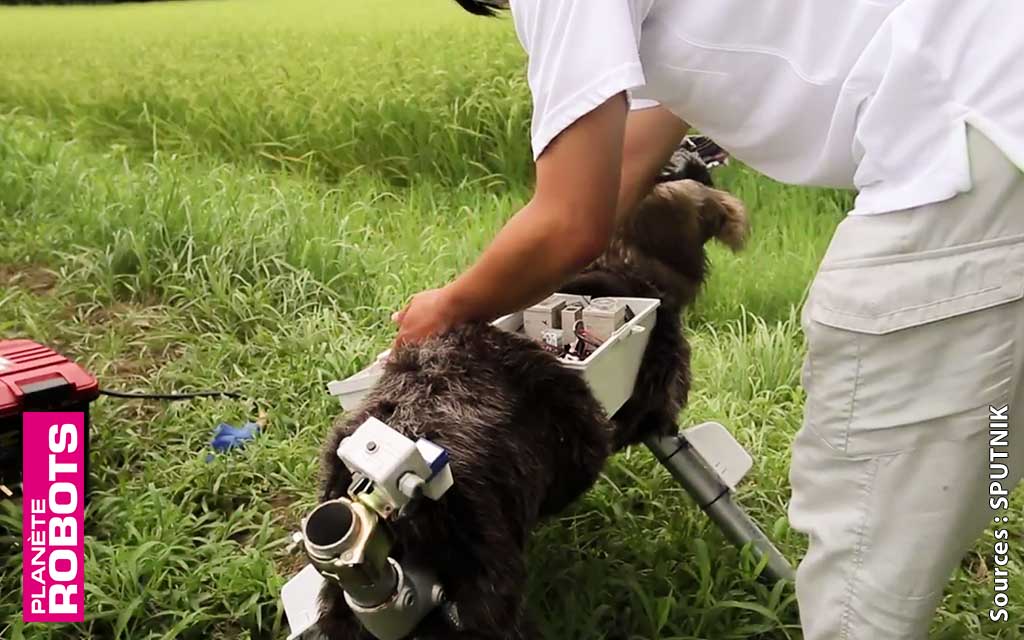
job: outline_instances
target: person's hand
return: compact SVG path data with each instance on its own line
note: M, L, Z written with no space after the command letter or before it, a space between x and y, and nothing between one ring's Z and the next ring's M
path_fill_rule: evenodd
M418 342L451 329L462 321L449 294L446 289L432 289L414 295L404 309L392 315L392 320L399 325L399 331L394 344L396 348L406 344Z

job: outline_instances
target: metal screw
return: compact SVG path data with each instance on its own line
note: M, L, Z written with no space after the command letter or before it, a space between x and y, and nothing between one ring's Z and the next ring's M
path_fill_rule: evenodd
M341 556L341 560L345 562L351 561L352 557L352 552L350 551L345 551Z
M370 453L372 453L376 451L378 447L377 443L373 441L368 441L365 446L366 450Z
M416 598L415 593L409 590L405 595L403 599L403 604L407 607L411 607L415 604Z

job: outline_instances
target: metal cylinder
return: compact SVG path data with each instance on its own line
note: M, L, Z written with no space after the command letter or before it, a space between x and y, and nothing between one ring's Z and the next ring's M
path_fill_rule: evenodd
M444 601L444 592L432 571L409 565L403 566L391 559L390 561L399 577L398 584L393 597L387 602L375 607L366 607L347 596L346 600L361 625L373 636L379 640L402 640L408 638L427 615Z
M350 504L345 503L349 501L335 500L323 503L315 508L306 519L303 532L307 548L311 552L322 558L330 558L340 556L358 531L360 522L354 515Z
M735 503L728 488L701 458L682 435L652 436L644 442L659 461L692 497L724 534L729 541L740 548L752 542L752 548L759 557L766 559L765 575L775 582L782 579L793 581L795 577L794 570L788 561L744 510Z
M366 607L373 607L385 602L394 596L398 585L399 577L388 556L392 544L386 530L379 525L379 517L364 505L343 498L319 504L302 523L305 549L312 563L323 576L337 583L354 602Z

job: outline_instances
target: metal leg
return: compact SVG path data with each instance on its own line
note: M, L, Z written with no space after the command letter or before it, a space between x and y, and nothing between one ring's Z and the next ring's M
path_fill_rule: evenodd
M775 582L781 579L795 581L795 572L788 561L745 511L733 501L731 492L707 466L682 435L653 436L644 442L659 461L683 487L733 544L740 547L750 543L758 556L768 558L764 574Z

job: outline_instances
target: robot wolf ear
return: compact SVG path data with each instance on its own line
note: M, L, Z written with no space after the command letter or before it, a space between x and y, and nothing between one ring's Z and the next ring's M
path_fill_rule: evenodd
M509 4L508 0L455 0L460 6L471 14L483 16L495 16L498 9L509 9Z

